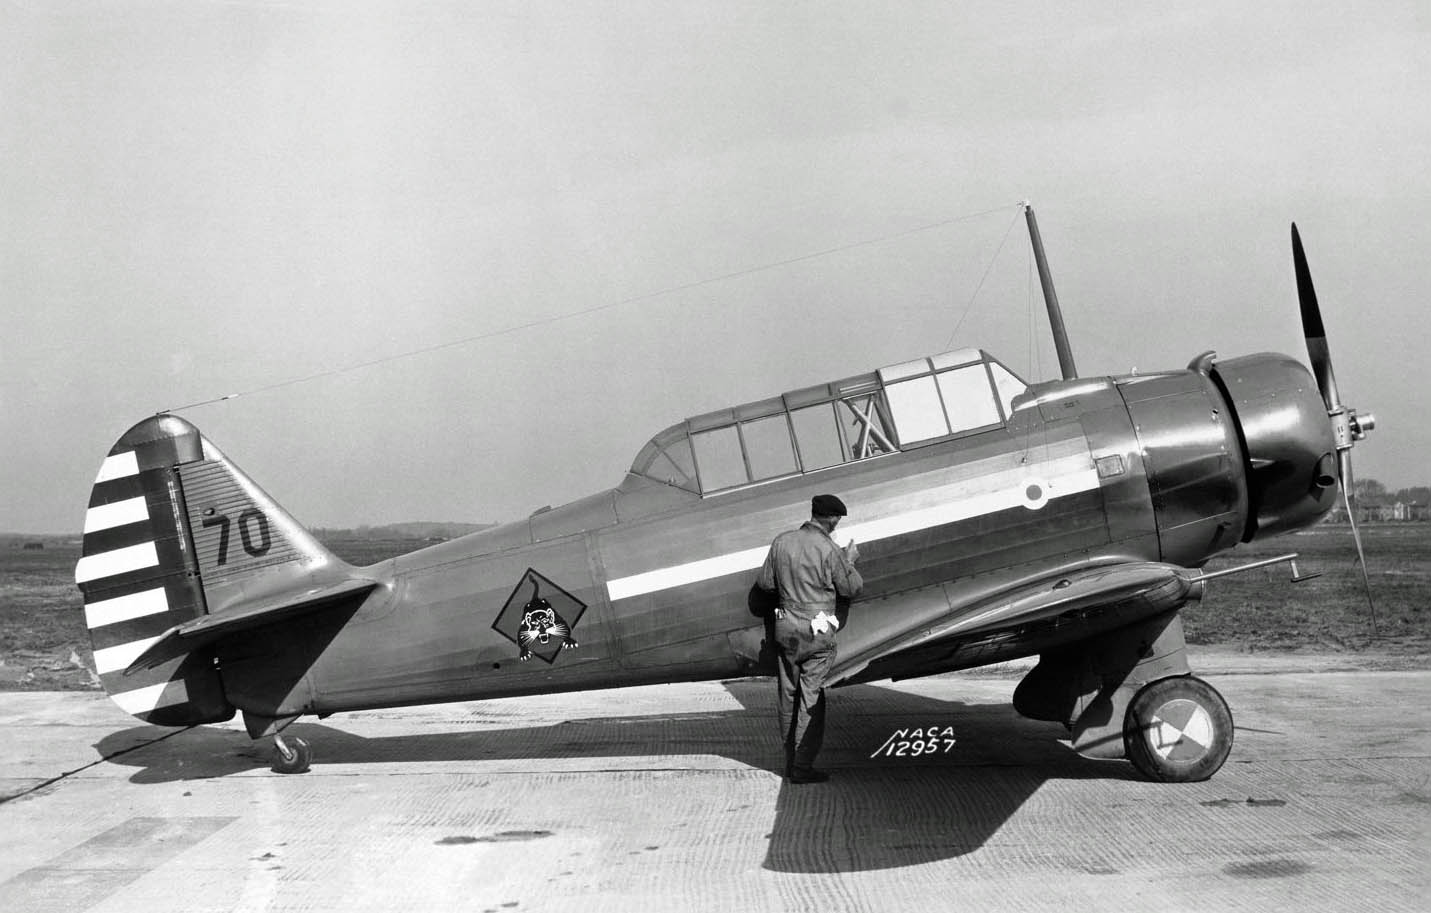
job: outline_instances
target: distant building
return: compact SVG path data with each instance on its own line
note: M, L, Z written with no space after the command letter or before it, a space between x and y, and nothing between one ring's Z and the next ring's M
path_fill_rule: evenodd
M1413 501L1399 501L1392 505L1392 519L1407 522L1423 522L1431 520L1431 505Z
M1361 499L1356 504L1358 523L1381 522L1431 522L1431 505L1415 501L1397 501L1385 503ZM1348 520L1344 503L1339 502L1325 516L1324 522L1331 524L1346 524Z

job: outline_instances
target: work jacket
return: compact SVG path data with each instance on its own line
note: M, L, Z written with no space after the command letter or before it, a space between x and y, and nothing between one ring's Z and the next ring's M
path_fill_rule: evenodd
M774 540L757 580L757 587L778 593L780 607L802 621L810 621L821 611L836 615L836 598L854 599L864 586L862 576L826 531L813 521L807 521L798 529L782 533Z

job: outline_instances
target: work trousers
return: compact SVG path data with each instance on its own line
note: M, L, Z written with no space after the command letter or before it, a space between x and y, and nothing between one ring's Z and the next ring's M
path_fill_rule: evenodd
M815 634L811 631L808 620L802 621L787 612L774 623L778 658L777 675L778 717L788 771L806 772L812 769L823 740L825 725L825 709L824 684L837 656L834 633Z

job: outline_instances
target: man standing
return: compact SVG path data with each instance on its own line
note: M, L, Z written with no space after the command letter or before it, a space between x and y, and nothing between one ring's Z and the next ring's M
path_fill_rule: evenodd
M822 493L811 500L811 519L798 529L777 535L757 580L757 586L778 595L778 607L775 611L775 645L778 657L777 681L778 714L785 751L787 777L792 784L815 783L827 781L829 776L812 765L823 741L825 713L824 683L836 657L835 631L839 628L836 599L850 600L858 596L864 581L854 565L859 553L853 541L843 549L833 542L832 533L847 511L840 498Z

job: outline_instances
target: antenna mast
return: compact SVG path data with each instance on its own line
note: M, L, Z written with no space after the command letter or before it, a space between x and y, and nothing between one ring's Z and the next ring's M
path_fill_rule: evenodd
M1024 201L1024 209L1034 255L1045 300L1061 372L1065 380L1078 377L1052 278L1048 266L1035 215L1030 202Z

